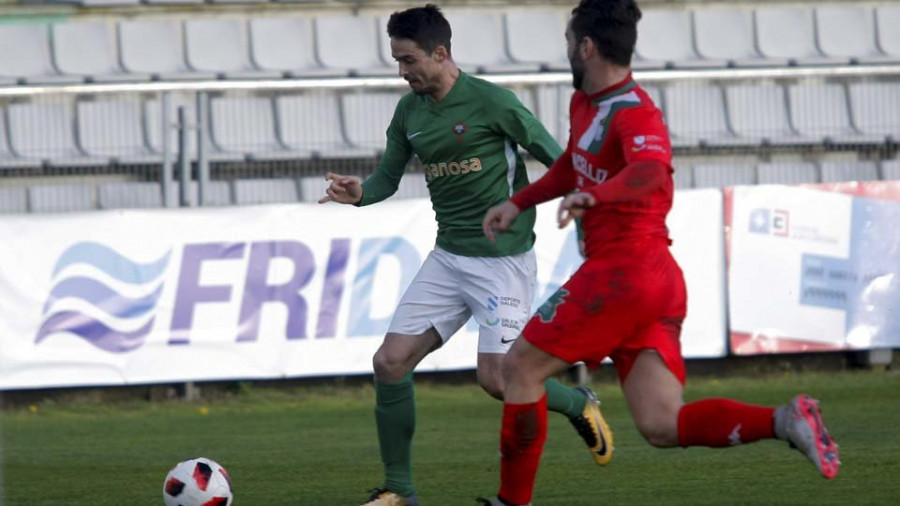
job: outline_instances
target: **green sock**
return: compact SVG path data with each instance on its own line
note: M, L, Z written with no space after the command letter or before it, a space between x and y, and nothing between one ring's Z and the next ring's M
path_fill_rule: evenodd
M545 383L545 388L547 395L547 409L556 412L563 414L571 419L582 414L584 408L588 399L584 394L572 387L565 386L554 378L550 378Z
M375 382L376 400L375 411L381 456L385 469L385 488L404 497L415 493L412 477L411 447L415 426L415 403L412 376L411 372L398 382L390 383Z

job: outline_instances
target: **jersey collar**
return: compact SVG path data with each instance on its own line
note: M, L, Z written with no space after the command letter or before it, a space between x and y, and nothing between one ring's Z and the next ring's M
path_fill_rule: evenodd
M635 88L636 84L633 79L632 73L630 72L623 80L600 91L593 94L588 97L592 103L597 103L625 93Z

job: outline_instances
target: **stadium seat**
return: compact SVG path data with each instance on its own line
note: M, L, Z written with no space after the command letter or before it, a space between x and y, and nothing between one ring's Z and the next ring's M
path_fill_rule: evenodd
M385 133L393 117L394 111L403 94L395 92L354 92L341 95L341 106L342 120L346 130L347 139L352 146L368 148L382 151L385 147L386 140Z
M850 83L849 89L852 119L854 124L859 131L866 135L875 136L881 140L900 141L900 117L898 113L900 109L900 82L865 82L863 83Z
M569 116L571 97L575 90L569 85L541 85L536 90L536 99L537 117L549 132L564 148L567 144L569 133Z
M351 75L363 75L384 76L396 74L396 66L388 66L382 59L380 52L383 48L384 40L379 38L376 28L379 24L372 17L360 17L345 15L316 16L314 23L315 27L316 51L320 63L329 69L340 70Z
M500 14L481 12L463 12L458 11L445 13L453 31L451 55L459 67L466 72L491 73L514 72L531 72L539 70L540 66L537 62L513 62L507 54L504 36L503 20ZM552 28L545 28L549 32L553 32Z
M690 84L692 85L672 85L663 89L666 117L673 146L712 146L735 145L746 141L738 139L729 128L726 116L722 90L718 86L710 85Z
M233 204L231 182L223 180L209 180L204 188L204 194L203 198L205 201L202 206L209 207L216 207L229 206ZM198 180L191 180L188 194L192 206L201 206L200 196L200 188ZM177 186L175 191L177 192Z
M116 34L109 24L102 21L96 22L65 22L53 24L51 28L54 62L62 74L83 76L85 81L101 83L135 81L148 81L151 75L144 73L127 72L119 65L118 46Z
M693 180L695 188L715 188L740 185L754 185L757 181L756 170L754 166L750 165L714 164L699 164L693 166Z
M112 162L118 164L153 164L162 162L161 154L152 152L146 144L141 115L140 102L135 101L79 101L76 106L77 130L80 145L88 155L111 158Z
M170 5L182 5L199 4L203 4L206 0L141 0L145 3L149 5L159 5L163 6Z
M21 168L32 168L41 166L41 160L19 158L16 154L12 152L9 146L9 139L7 134L6 121L6 113L4 108L0 107L0 169Z
M249 205L279 203L294 203L299 201L297 183L293 179L281 178L273 179L238 179L234 181L234 196L236 205Z
M0 213L24 213L28 211L27 204L27 192L26 187L0 187Z
M870 8L844 4L817 7L815 11L818 43L821 50L825 55L844 59L854 63L879 63L891 61L895 59L884 54L877 48L873 12Z
M268 98L254 97L215 97L210 100L210 132L213 146L227 154L239 153L251 160L275 160L311 158L313 153L311 149L286 149L277 139L272 100Z
M257 68L281 72L285 77L292 78L321 77L336 77L346 74L343 70L324 67L316 60L315 43L312 20L308 18L292 17L257 17L250 20L251 57Z
M826 57L819 50L816 44L815 21L812 10L804 7L758 7L754 11L757 46L761 54L766 58L779 59L787 58L790 65L804 66L837 64L847 62L845 58Z
M863 142L867 141L852 125L850 119L849 106L844 86L840 84L831 83L827 84L796 84L788 86L788 99L792 123L794 127L801 136L820 139L825 143L834 144L846 144ZM867 140L881 141L876 136Z
M282 72L256 69L251 63L246 24L242 19L226 18L207 18L205 19L189 19L184 22L187 62L191 69L202 72L213 72L221 79L273 79L282 77Z
M43 162L53 166L71 167L105 165L109 163L108 158L87 156L76 146L73 127L74 123L71 105L56 103L22 103L7 105L10 147L13 152L20 157Z
M726 61L719 59L705 59L700 57L694 49L692 20L690 12L685 10L647 9L638 24L638 36L635 52L638 57L634 63L635 68L671 67L678 68L719 67L726 65Z
M770 58L764 57L757 51L754 36L754 23L752 11L745 9L726 9L703 8L693 11L693 18L697 53L705 59L716 60L725 60L730 66L745 67L787 65L787 58Z
M895 160L883 161L881 164L881 171L882 179L888 181L900 181L900 158Z
M52 63L49 32L46 24L0 24L0 47L7 48L15 47L16 51L6 50L0 51L0 85L23 84L48 84L77 83L82 81L82 77L59 74Z
M149 147L153 153L163 154L162 138L162 101L158 99L149 99L142 103L144 129ZM182 95L175 95L171 101L169 115L170 125L167 129L170 136L169 141L173 159L177 157L178 141L178 131L176 127L178 119L177 112L178 107L184 107L186 115L186 120L190 127L196 124L196 105L193 101ZM197 156L197 135L192 127L188 136L188 144L189 156L193 161ZM240 156L235 156L234 159L240 159Z
M392 198L410 199L417 198L430 198L430 193L428 189L424 175L420 172L408 172L404 174L399 183L397 191Z
M877 166L874 162L846 161L827 161L821 163L822 182L827 183L853 181L875 181L879 179Z
M518 10L505 13L505 28L506 42L510 58L513 62L528 64L539 64L543 70L554 71L570 71L570 65L567 55L566 41L562 35L566 29L567 18L562 11L552 10Z
M781 162L779 163L761 163L757 167L758 184L781 184L790 185L819 182L819 172L817 167L814 163L804 162Z
M672 176L675 189L688 189L693 188L693 171L690 165L676 164L673 168L674 170Z
M118 28L120 50L123 66L128 72L149 74L153 80L191 80L216 79L215 72L196 72L188 68L184 60L184 38L181 24L171 20L146 20L119 21Z
M163 207L162 195L160 183L156 182L140 182L131 181L127 182L103 183L97 186L99 209L159 208Z
M311 93L299 95L284 95L276 97L276 119L282 143L292 150L313 151L318 158L358 158L375 157L377 150L373 148L351 146L345 139L341 122L340 106L337 95L333 93Z
M882 52L896 61L900 60L900 30L896 30L900 23L900 5L893 5L879 6L876 10L876 30L878 42L878 46Z
M641 85L641 87L648 95L652 101L654 105L664 113L664 102L661 89L655 86L647 86Z
M28 198L30 211L37 213L88 211L96 209L96 199L94 186L86 183L37 185L28 187Z
M778 145L812 144L815 139L801 137L792 129L788 116L788 107L784 88L778 85L739 84L725 87L728 119L735 134L750 144L755 143Z

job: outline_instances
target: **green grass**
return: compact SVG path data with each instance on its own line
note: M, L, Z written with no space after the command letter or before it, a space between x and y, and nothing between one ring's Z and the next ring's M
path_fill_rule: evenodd
M206 403L162 402L42 404L35 413L25 408L0 415L6 506L160 505L162 482L169 467L190 456L210 456L231 471L238 506L330 506L359 504L367 489L380 484L381 471L372 412L374 395L371 387L272 389L254 387L226 399ZM752 379L696 380L688 385L687 400L727 396L753 403L776 404L803 390L821 399L826 422L841 445L843 470L833 482L820 478L810 463L784 443L768 441L730 449L654 449L644 442L635 430L617 385L601 384L596 389L616 437L616 455L610 467L596 467L564 418L551 414L550 432L538 479L534 504L549 505L884 505L900 504L900 373L884 372L805 373ZM495 493L499 475L498 439L501 405L473 386L418 385L419 418L414 456L420 499L425 506L474 504L474 496Z

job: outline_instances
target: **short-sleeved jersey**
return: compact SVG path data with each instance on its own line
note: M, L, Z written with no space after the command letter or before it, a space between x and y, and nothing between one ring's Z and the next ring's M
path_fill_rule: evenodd
M484 236L481 225L488 208L505 201L517 190L528 184L525 165L517 149L520 145L548 167L564 152L542 125L519 101L513 93L496 85L460 72L458 79L446 97L436 103L427 95L406 94L399 102L387 132L386 150L378 168L363 184L363 198L359 205L368 205L382 200L395 193L412 154L417 155L422 165L438 226L437 245L455 254L466 256L505 256L525 252L533 246L535 214L533 210L520 217L510 231L492 242Z
M629 164L637 161L654 160L667 165L671 175L671 150L669 136L661 114L647 94L633 80L630 75L625 80L591 96L577 90L572 97L570 108L570 137L566 152L554 165L546 177L556 181L557 196L576 190L584 190L615 177ZM618 203L600 203L584 212L582 223L584 230L587 254L611 243L643 237L669 238L665 220L672 203L674 185L670 176L663 186L638 200ZM518 195L513 200L521 208L535 203Z

